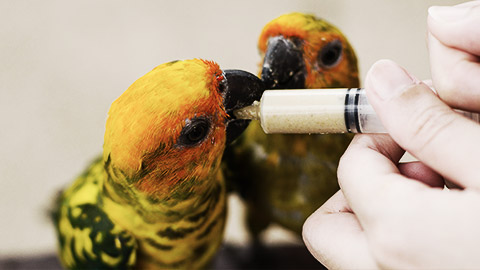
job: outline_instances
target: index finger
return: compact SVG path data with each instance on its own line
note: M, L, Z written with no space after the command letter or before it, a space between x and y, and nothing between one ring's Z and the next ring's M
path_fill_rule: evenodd
M480 28L477 26L480 25L480 1L473 1L454 6L433 6L429 8L427 22L429 31L440 41L450 47L464 51L474 55L480 55L480 47L478 46L480 43Z
M480 111L480 62L478 56L480 56L480 1L473 1L450 7L446 7L436 6L429 8L428 25L428 45L430 57L430 62L432 78L437 92L442 99L453 107L473 111Z
M433 84L436 90L441 99L447 103L452 107L469 111L480 111L480 66L477 57L466 52L448 46L439 41L437 38L428 32L428 49L430 57L430 66Z

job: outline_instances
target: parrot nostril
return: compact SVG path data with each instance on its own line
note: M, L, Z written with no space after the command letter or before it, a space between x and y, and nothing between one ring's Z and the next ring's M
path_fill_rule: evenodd
M303 39L296 37L290 37L289 40L295 45L294 48L298 50L302 50L303 49L304 41Z
M286 38L283 36L277 36L269 39L267 50L265 54L262 70L261 77L268 89L297 88L304 88L305 74L305 64L302 51L303 43L299 38L293 37Z
M224 93L226 89L226 85L223 80L222 83L221 81L218 87L218 91L221 93Z
M278 83L278 79L275 79L279 76L275 76L274 72L266 63L263 68L261 74L261 78L264 82L266 86L270 89L274 89L276 87Z

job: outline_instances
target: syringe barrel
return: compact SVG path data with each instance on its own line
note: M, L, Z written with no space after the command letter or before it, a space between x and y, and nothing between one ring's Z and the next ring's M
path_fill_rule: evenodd
M295 133L304 134L347 133L383 133L385 130L367 100L364 89L354 88L347 89L343 88L336 89L309 89L287 90L269 90L265 91L260 102L260 120L263 130L267 133Z
M260 122L265 133L343 133L348 132L345 123L345 98L347 94L347 89L307 89L299 89L297 90L269 90L265 91L260 102Z
M360 88L339 88L337 89L310 89L288 90L266 90L264 93L260 102L259 118L263 129L266 133L286 133L309 134L342 133L387 133L367 99L365 90ZM480 114L474 113L458 110L454 110L464 116L480 123Z

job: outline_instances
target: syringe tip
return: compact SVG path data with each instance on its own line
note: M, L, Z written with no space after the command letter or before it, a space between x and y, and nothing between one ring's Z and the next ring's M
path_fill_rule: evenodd
M237 120L238 119L243 119L252 120L259 119L259 111L260 103L259 101L255 101L252 105L242 108L239 109L234 111L233 113Z

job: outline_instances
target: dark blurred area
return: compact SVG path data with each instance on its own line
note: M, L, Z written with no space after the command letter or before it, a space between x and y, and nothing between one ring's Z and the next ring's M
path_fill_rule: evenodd
M301 245L258 246L253 246L241 247L229 245L223 245L213 263L212 269L228 269L232 270L241 269L325 269L308 251L305 246ZM0 270L46 269L53 270L59 269L63 269L55 254L33 257L26 257L8 258L0 259Z

